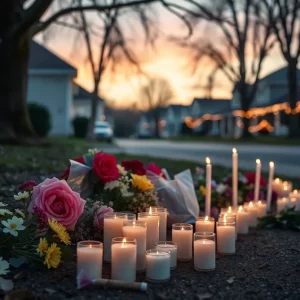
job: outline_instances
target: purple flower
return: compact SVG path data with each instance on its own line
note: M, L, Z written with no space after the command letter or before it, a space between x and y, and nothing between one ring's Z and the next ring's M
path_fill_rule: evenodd
M100 206L95 213L94 218L94 224L97 228L102 230L104 226L104 214L113 212L113 209L111 207L103 206L105 205L101 206Z
M37 186L39 184L36 181L32 180L25 182L24 183L19 185L18 190L21 191L32 191L33 187Z

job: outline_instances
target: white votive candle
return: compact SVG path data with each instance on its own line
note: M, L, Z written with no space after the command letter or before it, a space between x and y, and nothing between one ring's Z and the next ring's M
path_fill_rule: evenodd
M159 240L162 241L166 240L167 238L167 217L168 213L166 208L160 207L151 206L152 211L153 213L157 213L159 217ZM148 211L150 208L146 210Z
M277 201L277 213L281 212L284 209L288 206L288 199L285 197L281 198L278 198Z
M133 282L136 280L136 266L137 252L136 241L134 238L124 237L117 237L112 239L112 244L111 246L112 250L111 273L111 278L114 280L120 280L124 281Z
M196 232L214 232L215 226L215 219L211 217L205 216L207 217L199 217L196 222Z
M290 192L290 206L295 208L295 211L300 211L300 194L298 190L294 190L291 194Z
M123 213L108 213L104 215L104 234L103 238L104 248L104 261L107 262L111 262L111 247L112 239L116 237L120 237L123 236L123 230L122 232L123 224L124 220L127 220L127 214Z
M147 230L147 226L146 222L140 221L135 221L129 220L131 221L124 221L123 232L123 236L124 236L137 239L136 240L137 248L137 257L136 270L139 272L145 271L146 267L145 254L146 250Z
M170 252L170 266L171 270L175 269L177 265L177 244L173 242L169 241L159 241L156 247L157 250L168 251Z
M159 240L159 217L158 213L153 213L151 207L149 211L150 212L144 212L138 213L138 221L142 221L147 223L147 241L146 245L147 249L154 249Z
M96 241L82 241L77 243L77 275L82 271L88 276L92 279L98 279L102 277L102 273L103 251L103 243Z
M177 260L180 261L188 261L192 259L193 234L193 226L190 224L180 223L176 223L172 225L172 241L176 243L177 245Z
M266 216L267 212L267 205L265 201L261 200L259 200L256 205L257 209L257 216L258 218L262 218L262 217Z
M211 271L215 269L216 262L216 258L215 251L216 253L215 242L215 234L211 232L212 233L202 233L196 232L194 235L194 268L198 271Z
M257 222L258 212L256 205L254 205L252 201L246 206L247 212L250 214L248 215L249 221L248 220L249 227L255 228L257 226Z
M226 218L225 218L221 221L219 220L217 224L217 252L221 254L223 254L230 255L235 253L235 239L236 241L235 234L235 226L234 222L227 222Z
M237 241L237 231L236 227L237 221L237 217L236 213L224 213L226 214L221 213L219 216L219 220L221 220L221 223L225 216L227 220L227 222L231 222L235 224L235 237Z
M249 221L249 213L244 210L242 206L240 206L238 211L237 214L237 220L236 229L238 234L248 234L249 230L248 219Z
M164 251L156 249L148 249L145 254L146 258L146 278L148 281L155 282L161 282L169 280L170 276L170 252L168 251Z

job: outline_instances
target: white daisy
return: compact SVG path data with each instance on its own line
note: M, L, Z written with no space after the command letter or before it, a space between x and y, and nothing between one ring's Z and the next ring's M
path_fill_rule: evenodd
M25 229L25 225L24 227L23 224L24 220L15 216L13 216L12 219L8 219L7 221L1 221L1 222L6 228L3 229L4 234L5 233L9 233L14 236L18 236L18 230L20 231Z
M117 163L117 167L120 175L123 176L127 174L127 172L124 167L118 164Z
M0 207L4 207L8 205L2 202L0 202Z
M6 215L12 215L12 212L7 209L0 209L0 215L4 216L4 215L8 214Z
M19 209L15 209L15 213L23 218L25 218L25 214Z
M24 193L20 192L19 191L18 195L14 195L14 199L17 200L27 200L25 199L29 198L29 193L26 191L22 192Z
M8 268L9 270L9 263L1 257L0 258L0 275L5 275L9 272Z
M114 180L116 181L112 181L105 184L104 189L105 190L112 190L118 187L119 187L120 184L118 180Z

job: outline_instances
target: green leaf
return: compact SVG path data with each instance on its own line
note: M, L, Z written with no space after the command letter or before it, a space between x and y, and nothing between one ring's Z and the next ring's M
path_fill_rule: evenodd
M28 262L27 258L25 256L21 256L21 257L14 258L10 258L9 260L9 264L15 268L19 268L20 267L24 264Z

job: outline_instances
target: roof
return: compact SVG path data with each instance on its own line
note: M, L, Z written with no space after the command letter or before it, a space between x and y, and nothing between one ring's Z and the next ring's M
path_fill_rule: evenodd
M75 83L74 84L76 87L75 91L74 96L73 95L74 100L90 100L92 96L92 93L89 92L79 85ZM100 101L103 101L103 99L99 97L98 97Z
M288 82L288 67L283 67L285 68L278 69L271 73L270 73L266 76L260 79L260 81L268 81L274 83L272 82L284 81ZM298 72L298 76L300 75L300 71L298 68L297 74Z
M57 73L70 74L77 75L77 69L72 66L44 47L34 41L31 41L30 47L29 70L44 71L45 74L46 72L53 73Z
M221 113L224 111L230 111L231 101L230 99L217 99L199 98L195 98L193 101L192 105L195 103L199 103L201 111L203 111L203 114L212 114Z

